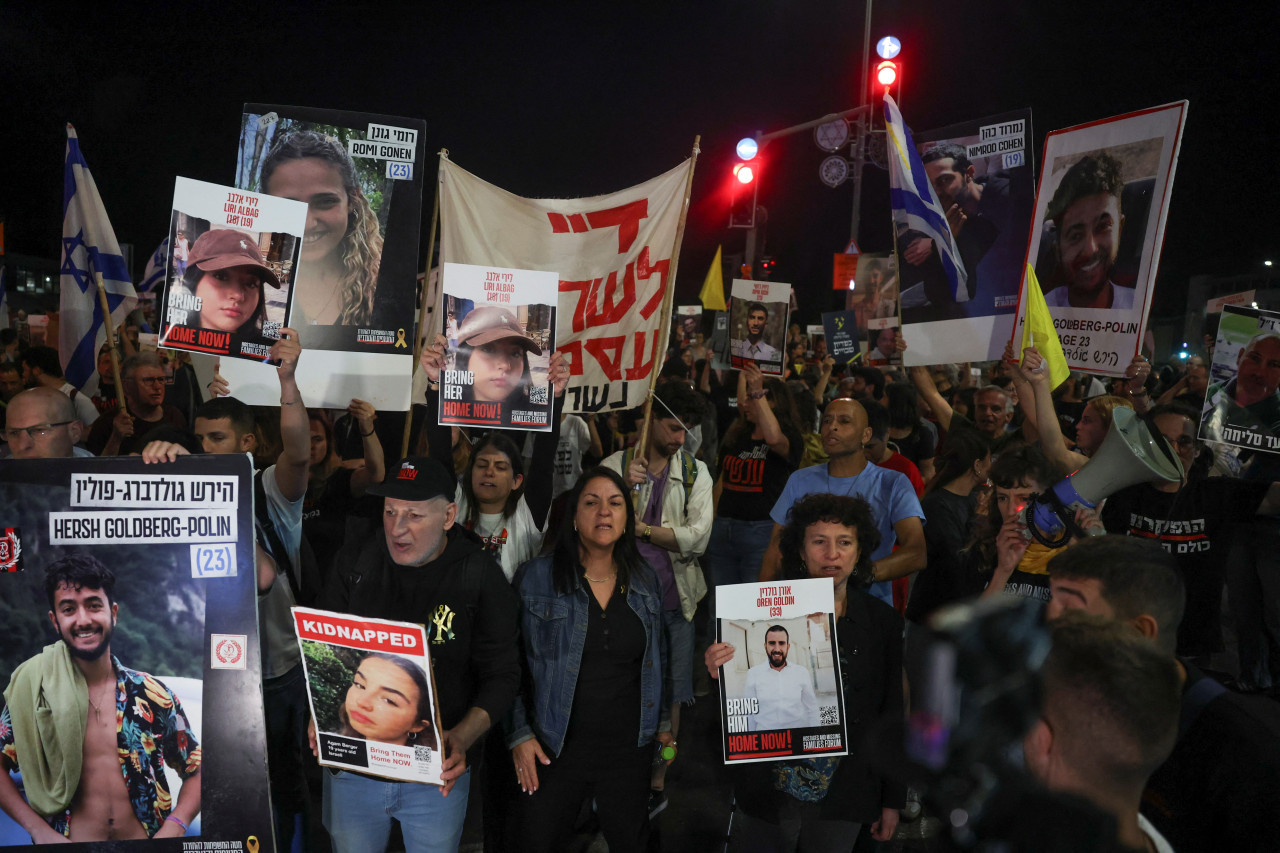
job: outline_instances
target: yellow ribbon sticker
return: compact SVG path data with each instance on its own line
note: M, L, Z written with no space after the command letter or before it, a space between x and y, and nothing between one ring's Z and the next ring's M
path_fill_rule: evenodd
M405 340L405 330L401 328L397 330L397 338L394 347L398 348L402 347L407 348L407 344Z
M246 847L249 853L257 853L259 846L259 842L256 836L250 835L246 841Z

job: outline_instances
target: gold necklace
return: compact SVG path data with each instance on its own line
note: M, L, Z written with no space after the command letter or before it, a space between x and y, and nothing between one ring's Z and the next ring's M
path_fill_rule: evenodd
M608 576L600 579L593 578L584 572L584 576L590 583L605 583L615 578L616 578L616 571Z

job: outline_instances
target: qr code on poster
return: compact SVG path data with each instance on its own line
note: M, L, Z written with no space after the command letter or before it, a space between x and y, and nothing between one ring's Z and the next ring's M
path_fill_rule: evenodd
M820 724L824 726L829 725L837 725L839 721L838 716L838 711L836 706L822 706L819 710Z
M263 337L273 340L279 340L280 336L281 322L264 321L263 326Z
M548 401L547 399L548 385L541 386L531 385L529 388L529 402L533 405L546 405Z
M433 757L433 750L425 746L414 746L414 753L415 761L419 764L428 766L432 763Z

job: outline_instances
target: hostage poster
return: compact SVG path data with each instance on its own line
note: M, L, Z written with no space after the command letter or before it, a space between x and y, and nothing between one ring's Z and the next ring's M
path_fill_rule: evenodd
M292 305L307 212L305 203L245 192L240 189L177 177L168 242L170 248L168 268L173 271L164 288L158 336L159 347L262 362L268 360L270 347L279 337Z
M1155 281L1187 104L1182 101L1049 133L1046 142L1026 263L1033 265L1071 369L1119 376L1139 352Z
M399 780L439 784L443 760L438 706L423 626L295 607L292 611L302 653L321 764Z
M557 273L445 263L442 296L448 343L440 383L440 424L485 426L536 431L551 431L552 393L548 375L550 357L553 351L558 280Z
M252 514L252 470L247 456L186 456L171 464L145 465L138 457L7 460L0 468L0 670L5 706L0 715L0 785L16 791L22 801L0 813L0 849L28 849L73 840L68 850L100 849L99 841L143 851L183 851L209 849L274 850L263 715ZM35 811L42 835L34 841L13 818Z
M817 578L791 581L724 585L716 587L717 639L734 647L734 656L719 672L724 759L726 764L779 760L793 757L846 755L848 751L840 665L835 649L834 591L830 580Z
M788 326L791 286L785 283L736 279L732 283L729 306L730 326L729 346L731 367L741 369L749 362L755 362L764 375L782 376L783 370L784 346Z
M471 174L442 155L440 163L440 258L444 262L555 272L559 280L555 340L571 371L564 399L564 412L583 412L632 409L645 401L652 372L661 369L667 344L661 329L671 302L664 299L676 273L679 228L692 173L692 160L687 160L662 175L620 191L585 198L533 199L516 196Z
M409 406L413 344L418 303L416 283L424 174L424 120L383 115L274 105L245 104L236 161L236 187L256 195L285 197L308 204L308 214L289 322L299 333L304 355L296 369L299 387L308 407L344 408L356 397L373 403L378 410L406 410ZM252 405L278 404L278 382L273 372L259 365L224 364L222 371L238 398Z
M1202 413L1199 435L1202 440L1269 452L1280 452L1280 313L1228 305L1223 307L1215 346L1211 377Z
M899 226L896 236L896 252L900 274L903 333L909 347L905 355L910 364L998 360L1013 328L1034 201L1035 177L1032 150L1033 136L1031 110L1021 109L918 134L914 139L927 176L954 237L967 278L967 301L953 299L938 251L925 235Z

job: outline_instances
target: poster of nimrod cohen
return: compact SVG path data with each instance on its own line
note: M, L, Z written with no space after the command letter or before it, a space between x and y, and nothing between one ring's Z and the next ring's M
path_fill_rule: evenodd
M5 687L0 722L0 786L17 795L0 813L0 850L63 845L56 849L165 851L222 850L273 851L258 647L250 465L246 456L186 457L173 464L145 465L137 458L12 460L0 464L0 680Z
M1199 436L1204 440L1271 452L1280 452L1280 313L1233 306L1224 306L1215 347L1212 375L1217 381L1207 389Z
M840 664L835 648L834 590L829 580L821 578L718 586L715 593L719 641L733 645L734 657L719 670L725 764L779 760L807 756L840 756L848 753Z

